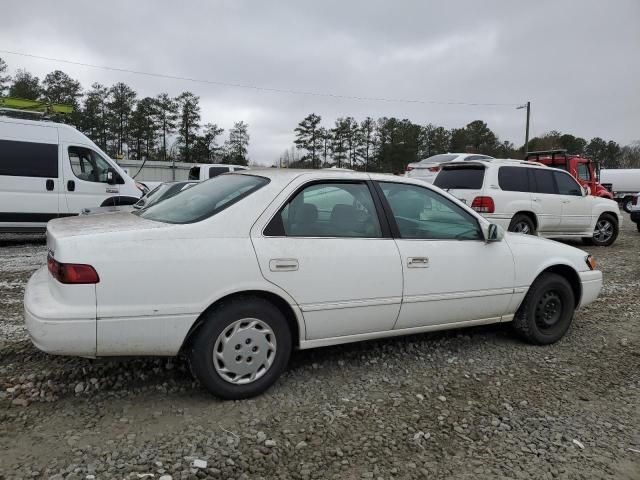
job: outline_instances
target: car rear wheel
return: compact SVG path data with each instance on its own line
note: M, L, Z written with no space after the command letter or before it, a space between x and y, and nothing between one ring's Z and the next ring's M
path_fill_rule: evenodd
M552 273L543 273L532 284L513 320L513 327L519 335L531 343L542 345L554 343L561 339L570 327L575 309L575 299L573 291L568 281L562 276Z
M193 373L206 389L214 395L224 399L241 399L259 395L269 388L279 377L287 365L291 350L291 333L286 320L281 311L268 301L257 297L240 297L219 305L207 314L203 324L199 329L189 351L189 357Z
M624 211L628 213L630 213L633 205L633 197L626 197L622 202L622 206Z
M598 246L609 246L615 242L619 233L619 228L617 220L610 214L605 213L599 217L594 229L593 237L584 239L586 243Z
M520 214L516 214L512 219L509 226L508 230L511 232L527 234L536 235L534 223L528 215Z

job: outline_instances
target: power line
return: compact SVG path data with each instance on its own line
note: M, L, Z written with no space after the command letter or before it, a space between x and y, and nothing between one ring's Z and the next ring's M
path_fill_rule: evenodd
M326 97L330 98L350 100L395 103L428 104L433 105L485 106L504 106L513 107L519 105L519 103L494 103L472 102L427 100L415 99L391 98L344 95L326 92L319 92L267 87L247 84L224 82L220 81L187 77L127 69L123 68L92 64L20 52L5 50L0 49L0 53L37 59L60 63L118 72L175 80L206 84L227 87L249 89L260 92L266 92L306 96Z

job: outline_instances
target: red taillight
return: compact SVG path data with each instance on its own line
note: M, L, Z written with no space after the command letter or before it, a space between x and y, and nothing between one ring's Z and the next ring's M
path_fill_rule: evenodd
M414 167L408 165L406 168L406 172L408 172L414 169Z
M431 172L438 172L440 171L440 167L430 167L429 170Z
M48 256L47 263L49 271L54 278L60 282L66 284L94 284L99 282L99 276L92 266L84 264L70 264L60 263L51 256Z
M480 196L474 199L470 207L480 213L494 213L495 209L494 201L493 201L492 197Z

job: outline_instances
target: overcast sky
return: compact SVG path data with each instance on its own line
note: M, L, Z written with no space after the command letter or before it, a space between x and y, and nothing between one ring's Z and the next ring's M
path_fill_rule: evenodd
M226 128L241 119L250 124L250 160L270 164L292 143L294 126L309 112L320 114L328 127L338 116L396 116L424 124L430 122L452 128L483 118L502 140L524 143L525 110L516 110L514 104L532 101L532 137L553 129L585 137L599 136L626 144L640 139L640 0L437 1L241 1L113 1L25 1L4 3L0 17L0 49L122 68L231 83L351 96L479 103L505 103L509 106L473 106L348 100L316 96L290 95L113 72L0 53L12 70L23 67L41 77L57 68L80 80L85 88L95 81L109 85L120 80L132 86L141 97L165 91L174 96L188 89L201 97L203 123L212 121Z

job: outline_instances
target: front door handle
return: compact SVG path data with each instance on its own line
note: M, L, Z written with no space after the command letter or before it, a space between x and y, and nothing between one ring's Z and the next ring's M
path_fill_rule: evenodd
M269 263L269 267L272 272L289 271L297 271L299 267L298 260L296 259L271 259Z
M49 191L53 191L55 186L54 182L55 181L51 179L47 179L46 182L46 190Z
M72 192L73 191L75 190L75 182L73 180L69 180L67 183L67 190Z
M539 198L532 198L532 201L536 202L540 202L542 200Z
M408 269L409 268L427 268L429 265L429 261L428 257L408 257L407 262Z

